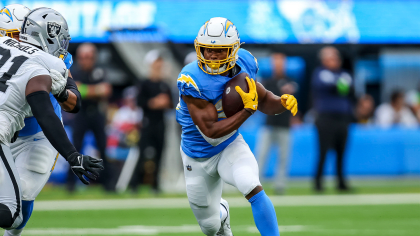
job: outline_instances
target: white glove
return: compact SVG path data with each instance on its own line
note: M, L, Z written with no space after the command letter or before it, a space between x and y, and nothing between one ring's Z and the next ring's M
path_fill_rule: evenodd
M65 72L64 77L59 71L52 69L50 71L50 76L52 80L52 84L51 91L53 95L56 95L62 92L65 88L67 83L68 73L68 69L65 70Z

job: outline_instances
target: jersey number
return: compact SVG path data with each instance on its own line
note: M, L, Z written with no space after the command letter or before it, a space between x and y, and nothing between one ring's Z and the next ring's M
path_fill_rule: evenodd
M8 87L9 86L5 84L17 71L20 67L28 58L24 56L20 56L14 57L11 62L13 63L9 70L3 74L3 75L0 79L0 90L1 92L5 92ZM11 58L11 54L9 49L0 48L0 54L2 57L0 60L0 68L3 67L6 62Z

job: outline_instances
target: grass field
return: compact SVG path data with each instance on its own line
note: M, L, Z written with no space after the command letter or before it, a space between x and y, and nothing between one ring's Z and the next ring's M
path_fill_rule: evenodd
M328 190L325 195L312 195L306 183L292 183L287 196L277 197L272 196L276 209L281 235L300 235L304 236L339 235L376 236L391 235L418 236L420 231L420 182L416 179L412 180L361 181L354 183L355 189L354 194L334 195L334 190ZM145 190L135 195L127 193L119 195L105 194L97 188L80 189L75 195L68 196L62 188L48 187L39 195L32 217L22 235L160 235L176 236L183 235L202 235L191 210L184 195L165 195L153 200L149 200L150 195ZM251 209L243 199L237 193L226 196L231 205L231 223L233 232L236 236L259 235L253 221ZM124 206L124 202L141 202L141 205ZM84 204L89 210L79 210L76 206L83 208ZM57 206L57 209L49 210L47 206ZM326 198L328 201L318 201Z

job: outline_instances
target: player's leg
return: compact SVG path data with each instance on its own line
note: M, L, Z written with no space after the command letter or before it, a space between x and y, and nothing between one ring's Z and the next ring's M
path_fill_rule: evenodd
M15 143L11 144L11 149L15 160L15 164L21 181L22 203L23 222L15 229L6 231L4 236L20 236L23 229L31 216L35 199L47 182L51 174L54 164L58 157L58 153L52 146L46 138L42 131L37 134L17 139Z
M275 188L275 192L278 194L283 194L285 190L287 182L288 175L287 171L288 171L289 156L290 140L290 135L289 128L286 128L280 127L275 129L274 133L275 132L277 137L279 148L278 156L279 156L278 160L277 169L278 173L277 173L274 186Z
M218 172L224 181L236 187L248 200L251 204L254 220L257 227L262 236L268 236L279 235L278 223L274 207L271 201L265 193L259 180L258 166L254 156L249 147L240 134L227 148L222 151L220 160L218 166Z
M204 160L198 160L188 157L181 149L181 154L183 162L187 193L190 206L204 234L210 236L215 236L221 226L221 218L224 212L221 212L221 198L223 182L222 181L217 173L217 167L218 158L214 157Z
M12 229L17 227L21 224L22 220L21 197L19 176L11 153L10 148L5 145L1 144L0 147L0 167L4 173L4 177L0 184L0 228L8 229Z

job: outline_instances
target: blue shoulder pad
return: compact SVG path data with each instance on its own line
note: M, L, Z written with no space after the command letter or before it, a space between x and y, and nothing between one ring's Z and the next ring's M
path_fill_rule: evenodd
M70 70L71 65L72 67L73 62L72 55L69 53L68 52L65 58L64 57L64 62L68 70L69 68Z
M238 51L238 57L242 59L242 61L250 71L255 72L253 73L257 74L259 68L257 59L248 51L244 49L240 48Z
M201 87L197 79L196 80L192 74L187 72L181 71L181 72L178 77L177 82L177 86L180 92L180 94L190 96L197 98L201 98L202 100L203 96L202 91L200 87Z

